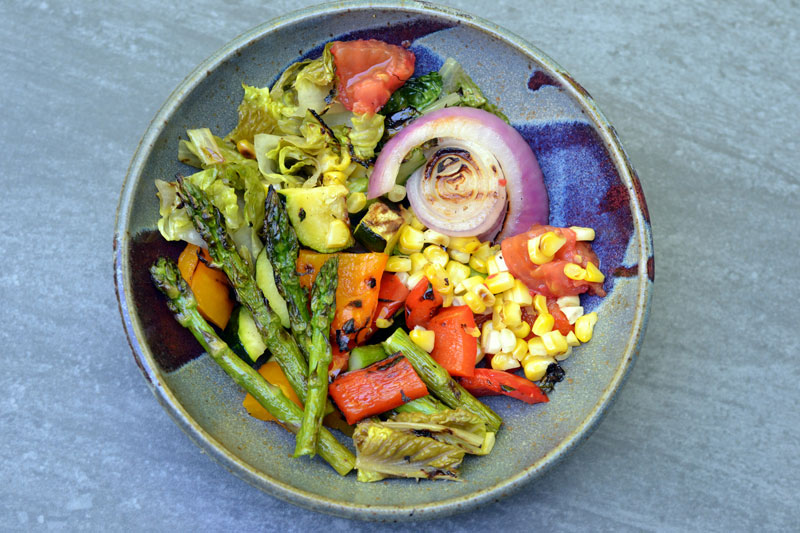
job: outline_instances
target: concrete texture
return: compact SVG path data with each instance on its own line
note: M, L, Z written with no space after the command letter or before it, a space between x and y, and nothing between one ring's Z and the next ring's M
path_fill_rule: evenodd
M481 15L537 44L585 86L617 129L642 182L651 213L656 256L656 286L647 336L638 361L617 402L595 434L563 463L510 498L467 514L411 526L423 530L673 530L797 530L800 526L800 393L797 219L800 213L798 72L800 12L797 2L513 2L443 2ZM303 531L324 524L329 531L372 530L373 525L323 516L281 502L241 482L198 451L157 404L132 359L120 322L113 290L111 240L118 195L129 160L151 117L183 76L225 42L251 26L309 2L207 1L160 2L145 0L137 2L0 2L0 145L1 209L0 338L4 345L0 378L0 522L2 530ZM409 525L384 525L385 530L407 530Z

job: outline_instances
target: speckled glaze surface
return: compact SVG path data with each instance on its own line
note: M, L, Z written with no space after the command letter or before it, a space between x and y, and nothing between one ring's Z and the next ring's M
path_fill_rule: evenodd
M189 75L168 99L147 130L133 159L121 194L114 245L115 280L122 319L135 357L152 391L177 424L206 452L234 474L277 497L306 508L347 517L380 520L415 519L458 512L500 498L549 469L589 435L611 403L634 361L645 330L654 272L649 218L639 182L613 130L585 91L551 59L520 38L472 15L422 2L330 3L268 22L232 41ZM327 40L375 37L398 44L408 40L417 57L417 74L437 68L448 55L456 58L490 98L494 99L533 148L543 172L551 203L550 224L593 226L597 232L595 247L606 276L606 299L586 298L583 305L601 314L592 342L579 347L564 364L568 379L557 386L548 404L530 406L501 397L489 398L486 402L505 419L490 457L468 457L463 468L464 483L391 480L370 484L357 483L354 475L342 478L320 460L290 459L294 438L274 424L265 424L248 416L240 404L244 395L172 319L148 281L147 267L158 254L177 256L181 246L162 242L155 231L159 210L153 180L189 170L177 161L177 144L188 128L208 126L217 134L227 133L235 124L242 83L260 86L270 85L284 68L301 57L318 55Z

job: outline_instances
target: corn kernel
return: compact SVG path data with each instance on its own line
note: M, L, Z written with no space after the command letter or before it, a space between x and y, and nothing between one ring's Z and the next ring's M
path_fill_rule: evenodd
M499 332L500 334L501 352L512 352L516 345L517 339L513 332L508 329L504 329Z
M543 234L540 239L539 246L543 255L553 257L561 248L566 242L566 238L557 234L552 231L550 231Z
M424 267L423 272L432 285L434 289L442 295L452 293L453 291L453 286L449 281L446 272L443 267L435 263L430 263Z
M476 293L472 291L466 291L462 297L464 302L470 309L474 314L480 314L484 313L487 307L486 305Z
M567 350L568 346L565 337L557 330L553 330L542 335L541 338L548 355L552 356L563 353Z
M580 342L585 343L591 339L593 335L593 330L598 318L597 312L592 312L579 317L575 323L575 335Z
M520 338L516 338L516 342L511 354L516 360L521 361L528 355L528 346L527 342Z
M424 242L426 243L438 245L446 248L449 245L450 237L431 229L426 229L423 234Z
M540 294L536 294L533 298L533 306L536 311L536 313L540 315L545 314L549 314L549 309L548 311L546 297Z
M324 172L322 177L324 186L337 185L344 185L348 177L346 173L341 171L335 170L330 170Z
M502 251L498 251L494 257L497 267L500 272L508 272L509 270L503 256Z
M236 147L240 154L247 158L252 159L256 159L254 144L244 139L242 139L236 143Z
M505 371L514 369L519 367L520 363L510 354L501 352L494 355L491 360L491 365L494 370L500 370Z
M420 252L417 252L410 254L409 258L411 261L411 271L416 272L422 270L429 262L427 258Z
M565 338L568 345L568 346L572 347L579 346L580 342L574 332L575 331L570 331L566 336Z
M490 334L490 332L494 330L493 324L489 321L483 323L481 330L481 333L484 339L485 338Z
M542 252L540 248L540 244L541 236L537 236L532 239L529 239L527 245L529 258L533 263L537 265L541 265L552 261L553 257L547 255Z
M493 325L494 329L499 331L505 329L506 327L503 317L502 310L502 303L495 303L492 307L492 317L491 322Z
M424 246L423 233L419 230L409 225L407 225L402 228L397 246L398 252L408 255L415 252L420 252Z
M491 257L487 259L485 263L487 272L490 276L499 273L500 270L496 262L495 256L491 256Z
M376 319L375 323L378 328L384 329L390 327L393 323L393 321L389 319L379 318L380 319Z
M469 263L471 257L469 253L459 251L449 247L448 252L450 257L454 260L464 264L465 265Z
M452 304L454 306L463 306L467 305L462 296L454 296Z
M593 241L595 238L595 231L593 228L573 226L570 226L569 230L570 229L575 233L577 241Z
M546 375L547 369L554 361L552 357L537 355L530 355L524 359L522 365L526 378L532 381L539 381Z
M559 354L555 355L555 357L556 361L561 361L565 360L571 355L572 351L572 345L571 347L568 343L565 351Z
M489 290L485 284L481 283L473 288L472 290L475 294L481 298L485 305L490 306L495 304L496 299L493 293Z
M410 275L406 272L397 272L399 273L395 273L395 275L399 281L405 285L407 285L408 280Z
M343 221L339 219L333 219L329 225L326 243L327 248L341 248L345 246L350 242L351 234L349 226Z
M414 343L422 349L429 353L433 350L435 342L435 335L434 331L424 329L418 326L409 332L409 336Z
M469 266L474 270L480 273L485 274L488 272L487 269L486 261L477 257L478 256L472 255L469 260Z
M473 253L472 251L473 255L484 261L488 260L495 252L495 248L491 246L489 242L483 242Z
M416 216L412 211L407 211L408 215L408 224L415 229L419 230L420 232L425 231L426 227Z
M492 294L499 294L514 287L515 278L508 272L501 272L487 276L485 284Z
M367 199L365 194L362 192L355 192L348 195L346 200L346 204L348 213L358 213L366 207L366 203Z
M564 267L563 271L566 276L570 279L579 281L585 279L586 275L586 270L579 265L574 263L567 263Z
M538 336L542 336L552 330L554 325L554 317L548 313L544 313L537 316L532 327L532 332Z
M578 318L584 314L584 309L581 305L576 307L561 307L560 309L567 319L570 324L574 324Z
M561 297L556 300L557 305L562 308L565 307L575 307L580 306L580 300L579 296L575 295L576 296L565 296Z
M452 292L449 292L449 293L442 295L443 301L442 306L444 307L448 307L452 306L454 300L454 296Z
M479 248L481 244L477 237L451 237L450 240L449 247L465 253L472 253Z
M449 261L449 257L447 253L444 249L439 246L435 245L428 245L423 252L424 257L431 263L437 264L441 266L441 267L445 267Z
M472 276L460 282L465 291L470 291L479 285L484 284L484 278L481 276Z
M500 331L490 330L487 334L482 335L482 347L485 353L495 354L501 351Z
M470 276L470 270L468 266L457 261L449 261L445 268L448 278L452 284L456 287Z
M406 256L390 256L387 261L385 267L385 271L390 272L407 272L411 271L412 265L411 259Z
M520 280L515 280L513 288L506 292L505 297L506 300L514 301L521 306L532 305L533 299L527 286Z
M604 282L605 278L604 274L591 262L587 262L585 280L591 282Z
M520 305L512 301L503 301L503 321L507 327L511 328L519 326L522 322L521 311Z
M523 321L517 326L508 328L518 337L523 339L530 334L530 323Z
M541 337L534 337L528 341L528 348L530 356L547 356L547 351Z
M476 356L476 364L483 360L485 353L481 347L481 345L477 343Z
M409 290L413 290L420 281L426 277L424 271L420 270L409 275L407 280L406 285Z

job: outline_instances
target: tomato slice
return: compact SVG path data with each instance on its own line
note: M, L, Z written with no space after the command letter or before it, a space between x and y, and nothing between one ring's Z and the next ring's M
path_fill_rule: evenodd
M527 232L503 240L501 247L504 259L509 270L515 278L520 279L531 291L552 298L576 295L587 292L601 296L605 296L602 284L570 279L563 272L565 264L572 262L585 267L589 260L598 265L597 257L588 243L576 241L575 233L570 229L536 224ZM527 245L529 240L550 230L568 239L551 261L542 265L537 265L530 261Z
M392 93L405 83L414 72L415 58L413 53L399 46L389 44L378 40L370 39L334 43L330 48L338 81L337 88L339 101L349 110L357 114L374 114L388 101Z

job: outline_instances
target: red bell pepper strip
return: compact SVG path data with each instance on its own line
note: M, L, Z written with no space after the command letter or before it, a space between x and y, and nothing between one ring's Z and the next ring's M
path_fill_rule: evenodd
M352 425L364 418L382 413L428 394L427 388L404 356L399 354L359 370L342 374L329 385L330 396L345 416L347 423Z
M421 326L426 327L430 319L437 313L443 302L443 298L433 288L427 278L423 277L411 291L406 299L405 311L406 325L408 329L412 329L417 326Z
M477 338L470 334L476 329L473 313L468 306L455 306L443 309L428 322L428 329L435 331L435 338L434 347L431 355L436 362L446 369L451 376L461 376L468 377L474 375L477 349Z
M550 401L545 393L534 383L524 378L508 372L483 368L476 368L472 377L459 378L460 384L467 390L475 396L505 395L532 404Z
M368 333L366 336L368 338L372 335L379 329L376 325L377 319L391 320L404 305L409 292L405 285L396 274L389 272L384 272L381 279L377 305L372 318Z

